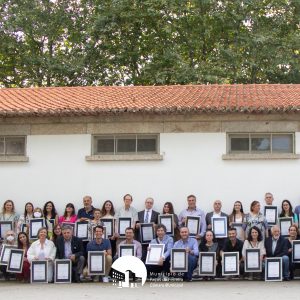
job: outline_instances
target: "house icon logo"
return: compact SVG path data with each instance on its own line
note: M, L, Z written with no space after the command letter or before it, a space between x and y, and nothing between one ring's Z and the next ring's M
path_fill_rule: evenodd
M124 256L117 259L113 264L111 269L112 275L113 285L119 288L133 288L142 287L146 280L147 276L147 272L146 268L144 264L141 260L136 257L132 256Z

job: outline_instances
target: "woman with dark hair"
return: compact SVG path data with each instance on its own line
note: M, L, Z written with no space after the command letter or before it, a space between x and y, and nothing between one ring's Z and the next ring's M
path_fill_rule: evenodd
M291 217L293 218L293 222L294 224L298 224L298 218L297 214L293 213L293 208L289 200L286 199L282 201L282 205L281 206L282 210L279 216L280 217Z
M56 224L53 228L53 231L52 240L56 247L56 242L58 237L62 235L62 228L60 224Z
M33 216L34 211L34 207L32 203L30 202L25 203L24 214L20 216L17 227L17 231L18 233L22 231L22 228L23 224L26 224L26 228L24 228L26 233L28 232L28 228L30 219L34 218L34 214Z
M53 234L53 228L57 223L58 225L58 215L56 211L54 203L51 201L47 201L49 202L46 202L43 209L43 213L45 220L46 226L48 230L48 238L51 239Z
M17 228L17 223L19 219L19 215L17 213L16 215L14 203L12 200L6 200L3 205L2 209L2 213L0 213L0 221L12 221L13 223L14 228Z
M232 227L233 222L234 223L243 224L244 219L245 215L243 210L243 206L241 202L239 201L235 201L234 206L232 212L229 216L229 227ZM245 240L245 233L242 227L238 227L237 230L237 238L241 240ZM241 230L238 230L239 229Z
M287 240L288 249L288 253L290 264L290 268L289 266L290 272L290 278L293 279L294 277L294 272L296 268L297 264L293 263L292 258L292 253L293 249L292 244L294 240L299 240L298 227L295 225L291 225L289 228L289 236Z
M17 280L25 282L29 282L30 278L30 264L27 258L27 252L30 246L30 244L28 236L25 232L20 232L17 239L18 249L20 249L24 250L24 256L22 273L17 273L16 276Z
M165 202L164 207L163 205L162 215L171 214L173 215L174 221L174 242L180 239L179 229L178 225L179 223L177 214L174 213L174 211L173 204L170 202Z
M266 219L264 215L260 212L260 205L259 201L253 201L250 206L250 213L246 214L244 219L245 219L243 227L246 233L246 236L250 235L249 234L250 229L254 226L258 227L262 234L263 239L264 239L268 236L268 232L267 227L268 229L268 224Z
M66 223L75 223L77 219L77 216L75 212L75 208L73 204L72 203L68 203L65 208L64 215L59 217L59 224Z
M250 228L247 239L245 241L243 246L242 253L244 261L246 261L246 249L259 249L260 251L260 259L262 264L264 257L266 254L266 250L265 248L262 234L260 230L257 226L254 226ZM250 271L248 280L253 280L253 273L252 274ZM260 272L259 275L261 275ZM261 278L260 276L259 279Z
M115 214L115 211L114 206L112 202L113 201L107 200L103 203L103 205L101 209L101 218L114 218Z
M211 230L207 230L199 246L199 252L215 252L216 254L216 264L217 274L219 274L221 270L220 271L220 267L221 265L217 262L220 262L219 258L219 248L218 243L215 238L214 232ZM206 276L202 278L205 280L210 280L215 278L213 277L208 277Z

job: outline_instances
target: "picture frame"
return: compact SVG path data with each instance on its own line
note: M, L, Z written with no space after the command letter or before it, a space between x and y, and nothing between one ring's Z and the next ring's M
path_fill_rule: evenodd
M163 214L158 216L159 220L159 224L163 224L166 228L166 234L170 236L174 236L174 215L172 214Z
M23 267L24 256L25 254L23 249L11 249L10 252L9 259L7 265L7 272L14 273L22 273Z
M239 275L239 252L222 252L222 274L223 276L234 275Z
M216 238L227 238L228 234L228 222L227 217L212 217L211 222L212 220L212 231L213 231Z
M190 237L194 237L198 235L199 235L200 229L201 217L199 216L187 216L186 219L186 226L189 230L189 235Z
M149 244L146 260L145 264L152 265L158 265L161 257L163 256L164 252L165 245L163 244Z
M283 218L278 218L279 225L281 234L281 236L286 237L290 236L289 235L289 228L293 223L293 218L291 217L281 217Z
M256 249L252 248L253 249L246 249L245 258L245 272L261 272L262 270L262 263L261 258L260 249Z
M48 261L46 260L32 260L31 263L30 282L33 283L48 283Z
M1 252L0 261L0 265L7 265L9 260L11 250L13 249L17 249L17 246L3 245Z
M103 224L104 227L106 227L106 238L110 238L114 235L115 231L115 219L113 218L101 218L101 220Z
M71 283L72 281L72 261L69 259L56 259L54 262L54 283Z
M277 224L278 216L278 208L277 206L267 205L264 208L264 215L266 219L269 226L273 226Z
M270 258L266 258L265 261L265 281L282 281L282 257L274 257Z
M4 240L5 238L5 233L9 230L13 230L13 222L11 221L0 221L0 239Z
M199 252L199 276L216 276L216 252Z
M132 227L132 218L123 217L119 217L121 218L118 218L118 233L121 238L123 237L124 239L125 235L125 232L126 228L130 227L131 229Z
M105 275L105 252L103 251L89 251L88 254L88 274L91 275Z
M296 240L292 241L292 262L295 263L300 263L300 240Z
M20 232L24 232L24 233L28 234L28 224L24 223L22 223L20 227Z
M32 240L37 240L38 238L38 230L43 227L45 227L45 219L43 218L34 218L29 220L29 239Z
M83 241L88 241L89 239L89 222L87 221L83 221L81 222L76 222L75 225L75 233L76 237L80 238Z
M154 232L154 228L153 223L140 223L140 234L141 244L149 244L154 238L155 237Z
M186 249L180 249L172 248L171 251L170 270L172 272L187 272L188 270L188 256L186 252Z
M119 246L118 253L118 257L127 256L135 256L135 245L133 244L120 244Z

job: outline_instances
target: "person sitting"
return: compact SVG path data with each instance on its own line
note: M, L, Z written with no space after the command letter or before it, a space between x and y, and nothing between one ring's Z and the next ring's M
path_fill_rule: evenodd
M17 273L16 276L17 280L24 282L29 282L30 280L30 264L27 258L27 252L30 246L30 242L27 233L23 232L20 232L18 235L17 241L18 249L20 249L24 250L24 255L22 272L21 273Z
M295 225L291 225L289 228L289 236L287 240L288 250L288 254L290 263L289 267L290 273L290 279L294 279L294 274L295 270L298 266L298 264L292 262L292 253L293 249L292 244L294 240L299 240L298 229L299 228Z

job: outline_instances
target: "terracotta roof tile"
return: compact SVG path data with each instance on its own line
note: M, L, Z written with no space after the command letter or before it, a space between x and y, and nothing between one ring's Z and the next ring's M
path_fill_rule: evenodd
M139 112L158 113L211 112L233 112L258 113L281 112L300 112L300 84L264 84L252 85L203 85L149 86L131 86L121 87L117 86L69 87L29 88L0 88L0 116L24 116L35 115L39 116L56 115L88 115L106 113Z

